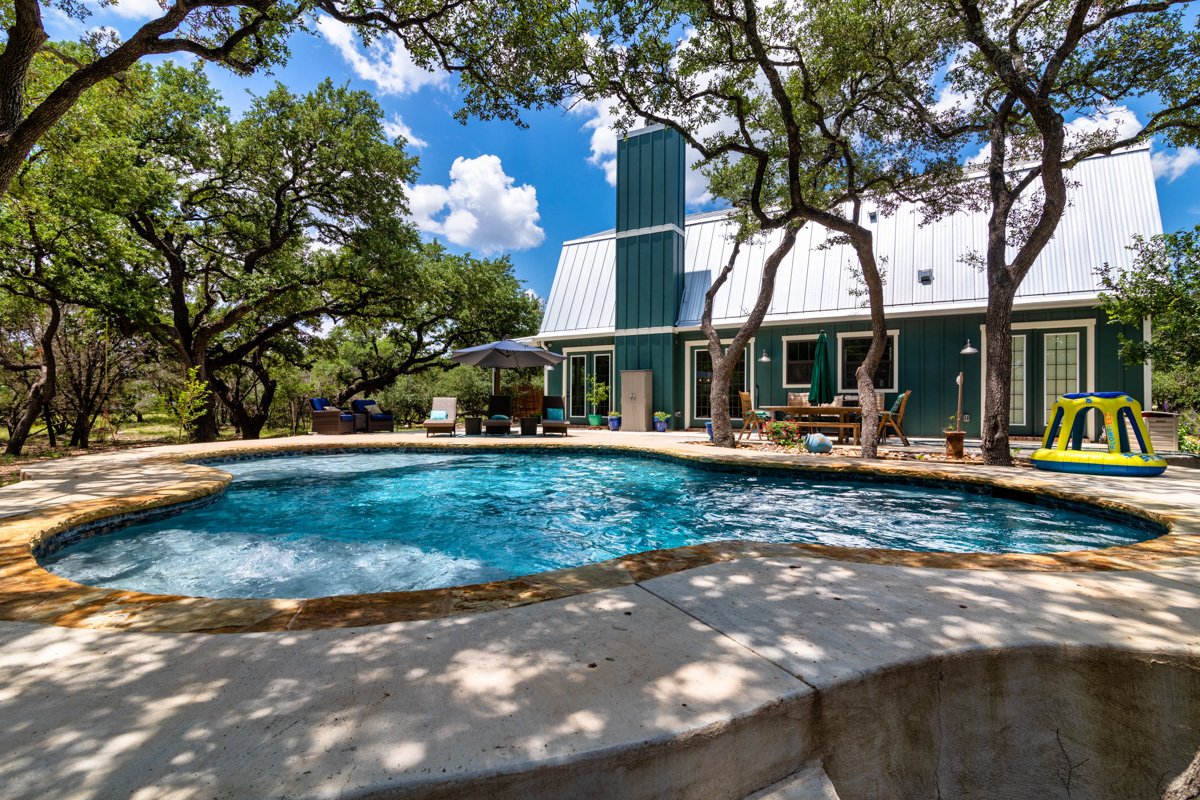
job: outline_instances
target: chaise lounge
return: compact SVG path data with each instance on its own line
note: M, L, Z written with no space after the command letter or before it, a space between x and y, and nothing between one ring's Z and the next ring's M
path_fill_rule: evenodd
M544 396L542 402L542 417L541 426L543 435L550 433L560 433L564 436L569 436L570 421L566 418L564 397L560 396Z
M447 433L454 437L456 432L457 412L457 401L455 397L434 397L432 403L432 407L429 418L423 423L428 437L438 433Z
M483 421L483 434L507 434L511 433L512 402L510 397L503 395L493 395L489 400L487 416Z
M348 434L354 432L354 416L330 404L326 398L310 398L310 404L312 411L312 434Z

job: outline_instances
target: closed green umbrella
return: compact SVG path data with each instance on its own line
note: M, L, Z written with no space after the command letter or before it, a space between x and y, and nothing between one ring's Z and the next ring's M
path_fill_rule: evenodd
M814 362L809 395L809 403L816 405L825 405L830 403L834 400L833 378L828 355L828 346L826 334L822 331L819 335L816 343L814 355Z

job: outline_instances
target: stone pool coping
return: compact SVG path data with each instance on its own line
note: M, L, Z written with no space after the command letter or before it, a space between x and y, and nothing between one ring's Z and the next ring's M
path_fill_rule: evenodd
M745 558L802 557L882 565L947 569L1047 572L1131 571L1166 569L1200 556L1200 514L1190 501L1200 490L1200 480L1168 474L1159 478L1109 478L911 461L872 462L743 450L714 451L680 435L579 432L565 439L535 438L480 439L463 437L431 439L411 434L314 437L155 448L34 465L23 471L23 482L7 488L0 501L22 489L45 492L45 501L32 510L0 517L0 620L43 623L66 627L197 633L277 632L367 626L403 621L427 620L513 607L632 585L693 568ZM293 600L223 599L154 594L83 586L44 570L32 554L43 542L79 526L205 498L221 491L231 478L219 469L187 462L223 458L366 449L440 449L448 448L561 449L643 453L695 463L741 468L777 468L801 474L966 485L1090 505L1143 518L1167 528L1167 534L1145 542L1099 550L1049 554L959 554L847 548L827 545L720 542L636 554L590 565L483 584L407 592L391 592ZM87 495L87 488L100 482L110 486L104 496ZM77 495L50 489L57 481L70 483Z

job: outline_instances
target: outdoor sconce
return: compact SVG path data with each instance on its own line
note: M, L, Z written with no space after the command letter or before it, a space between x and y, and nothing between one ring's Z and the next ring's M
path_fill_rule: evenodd
M759 363L770 363L771 359L767 351L764 349L760 358L758 359Z
M960 355L966 356L971 355L975 355L979 353L979 350L973 346L968 338L964 347L960 351Z
M933 271L930 267L925 269L919 269L917 276L918 283L924 286L932 285L933 279Z

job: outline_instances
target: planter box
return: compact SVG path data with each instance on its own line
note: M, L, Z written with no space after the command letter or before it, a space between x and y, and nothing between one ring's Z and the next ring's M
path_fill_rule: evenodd
M521 435L537 435L540 418L536 417L522 417L520 420Z
M464 419L464 431L466 435L482 435L482 419L478 417L468 417Z

